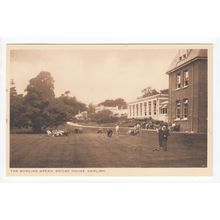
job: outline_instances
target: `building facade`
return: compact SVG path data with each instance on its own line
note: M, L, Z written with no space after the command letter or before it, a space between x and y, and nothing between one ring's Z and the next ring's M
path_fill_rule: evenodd
M161 93L159 94L143 98L138 99L134 101L128 103L128 118L142 119L151 117L153 119L167 122L168 120L167 110L168 100L168 94L163 94Z
M169 122L174 123L180 126L180 131L196 132L207 132L207 50L203 49L192 49L188 50L179 50L179 52L173 61L167 72L169 76L169 91L168 118Z

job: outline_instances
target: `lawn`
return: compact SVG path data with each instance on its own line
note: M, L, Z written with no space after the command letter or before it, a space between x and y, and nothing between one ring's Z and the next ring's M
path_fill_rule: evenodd
M85 131L81 134L75 134L65 137L49 137L44 134L10 134L10 168L88 168L92 167L101 168L112 168L116 167L120 168L133 167L207 167L207 144L206 135L190 134L171 134L168 143L168 152L158 151L152 151L158 146L157 139L157 133L153 131L144 131L140 134L136 136L129 136L124 132L118 136L114 135L110 139L103 134L98 134L93 131Z

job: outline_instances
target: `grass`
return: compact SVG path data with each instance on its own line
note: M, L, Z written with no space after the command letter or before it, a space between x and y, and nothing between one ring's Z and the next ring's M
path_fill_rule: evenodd
M84 134L75 134L65 137L49 137L44 134L10 134L10 168L87 168L91 167L102 168L112 168L116 167L120 168L133 167L207 167L207 144L206 135L178 134L171 134L168 141L168 152L158 151L153 151L158 145L157 133L152 131L143 131L143 133L137 136L132 136L126 135L126 130L121 129L122 132L119 136L113 135L112 139L103 134L98 134L93 131L95 130L84 129Z

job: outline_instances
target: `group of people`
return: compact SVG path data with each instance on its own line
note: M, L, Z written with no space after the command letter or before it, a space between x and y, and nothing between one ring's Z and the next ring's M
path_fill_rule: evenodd
M139 134L141 130L141 125L140 124L136 124L135 126L128 131L128 134L133 135L133 136Z
M162 150L167 151L167 143L169 134L169 130L167 126L164 124L159 124L161 125L157 128L159 147L159 149L154 149L154 151L157 150ZM63 130L58 129L50 130L48 129L46 132L48 136L54 137L67 136L68 136L68 132ZM132 135L136 135L140 133L141 129L141 125L140 124L136 124L133 128L128 131L128 134ZM113 133L113 129L109 128L108 127L106 131L107 137L112 137ZM115 129L115 133L118 137L119 134L119 131L120 129L118 124L116 124ZM104 130L100 128L101 129L98 129L97 133L104 133Z
M46 132L48 136L55 137L68 136L68 132L67 132L63 130L58 129L50 130L48 129Z

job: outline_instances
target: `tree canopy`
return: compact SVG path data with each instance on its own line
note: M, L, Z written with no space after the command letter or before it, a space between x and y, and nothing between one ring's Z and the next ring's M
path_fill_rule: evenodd
M30 80L25 90L26 93L23 97L23 94L18 95L13 80L11 81L10 96L10 124L11 128L16 127L23 127L28 126L32 128L33 132L37 133L48 127L57 126L70 120L80 111L83 111L87 109L86 105L78 101L74 96L70 97L70 91L67 91L59 97L55 98L54 87L54 80L50 73L45 71L41 72L35 77Z
M155 95L160 93L155 89L153 89L153 88L149 86L145 88L140 92L142 92L142 96L138 98L150 97L149 96Z
M99 106L102 105L110 107L113 107L118 106L120 108L126 108L127 104L124 99L120 98L118 98L114 100L113 99L105 100L105 101L98 104Z

